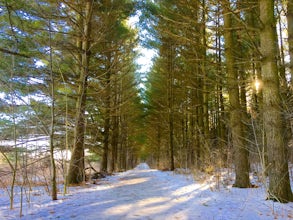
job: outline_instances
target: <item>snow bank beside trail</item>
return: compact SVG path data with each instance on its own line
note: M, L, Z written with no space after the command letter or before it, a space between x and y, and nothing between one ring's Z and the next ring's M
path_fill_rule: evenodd
M146 170L150 169L150 168L147 163L141 163L134 169L137 170Z

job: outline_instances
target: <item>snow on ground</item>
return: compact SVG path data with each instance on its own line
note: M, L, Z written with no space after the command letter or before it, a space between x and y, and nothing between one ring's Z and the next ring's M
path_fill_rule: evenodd
M265 188L244 189L234 188L230 186L216 190L211 185L206 182L195 182L191 176L177 174L150 169L147 164L141 164L132 170L114 175L100 181L95 185L87 185L76 187L71 187L68 194L64 196L58 194L59 200L55 201L51 201L50 197L43 193L32 192L30 205L24 202L23 212L24 216L20 219L31 219L35 220L40 219L79 219L94 220L99 219L103 220L128 219L174 219L185 220L189 219L194 220L228 220L237 219L250 220L263 219L267 220L274 219L293 219L293 203L283 204L265 200ZM9 210L9 199L5 192L0 190L0 218L5 220L18 219L19 207L19 202L14 210Z

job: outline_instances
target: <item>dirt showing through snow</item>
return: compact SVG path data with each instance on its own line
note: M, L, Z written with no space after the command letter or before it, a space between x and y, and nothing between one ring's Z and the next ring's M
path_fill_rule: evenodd
M293 203L282 204L265 201L265 190L261 188L251 189L240 189L228 187L217 191L212 190L212 185L204 183L196 183L191 176L174 174L173 172L164 172L148 168L147 164L143 163L132 170L114 175L98 182L97 185L89 185L78 187L72 187L67 195L63 196L59 195L59 200L55 201L51 201L49 197L44 195L35 196L31 200L30 207L26 204L24 207L24 216L20 219L76 219L95 220L142 219L178 219L182 220L193 219L216 220L247 219L251 220L256 219L289 219L293 218ZM17 207L14 211L9 211L9 200L1 190L0 199L0 219L17 219Z

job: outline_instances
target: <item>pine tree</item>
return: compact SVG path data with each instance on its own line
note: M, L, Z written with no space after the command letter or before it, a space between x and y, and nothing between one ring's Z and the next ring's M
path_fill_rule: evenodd
M263 84L263 117L264 127L266 135L268 155L269 194L268 198L276 201L285 202L293 201L293 198L291 190L288 167L288 163L286 155L286 144L284 134L284 119L282 118L280 92L280 85L278 75L278 68L275 56L277 53L277 45L276 22L274 14L274 0L260 0L260 18L262 25L260 36L262 59L261 68Z
M78 60L79 75L77 100L76 105L76 114L75 123L74 138L73 149L68 172L67 179L67 184L77 184L84 181L85 177L84 170L85 170L84 159L84 146L85 124L85 120L86 102L87 96L88 78L90 73L89 67L90 59L91 37L93 5L93 0L86 0L83 5L83 9L78 16L78 23L82 25L82 30L77 34L81 37L78 38L76 43L79 54L77 54Z
M235 53L236 49L234 46L236 42L235 42L233 34L233 22L231 9L229 1L225 1L223 5L224 25L225 49L227 72L227 80L229 96L230 108L230 126L232 137L232 142L235 153L235 158L234 162L235 166L236 179L234 185L236 187L245 188L250 186L249 174L248 151L245 145L244 138L244 125L243 127L244 113L241 107L239 89L240 87L238 79L238 71L235 62Z
M291 83L291 87L293 84L293 5L292 1L287 0L287 15L288 33L288 37L289 49L290 61L290 65Z

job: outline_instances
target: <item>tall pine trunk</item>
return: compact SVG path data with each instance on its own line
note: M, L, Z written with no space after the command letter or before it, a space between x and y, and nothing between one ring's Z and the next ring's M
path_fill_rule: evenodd
M110 113L111 103L111 74L112 70L111 63L111 53L109 53L107 58L108 60L108 66L107 71L105 74L105 81L106 85L105 86L106 93L105 102L105 113L104 130L103 134L104 138L103 143L104 141L103 154L102 166L101 170L105 172L109 171L108 170L109 150L110 130L110 117L111 111Z
M278 43L276 31L276 22L274 14L274 0L260 0L260 19L262 23L262 28L260 34L260 38L262 58L261 67L263 83L263 117L264 127L266 135L268 156L269 195L269 199L284 202L293 201L293 198L291 190L288 168L288 164L286 152L286 146L284 134L284 121L282 117L279 79L278 74L277 57L278 51L277 47Z
M81 183L84 179L84 146L85 124L86 95L87 93L88 82L87 81L89 73L90 45L90 37L91 27L90 25L92 17L92 8L93 0L85 0L85 9L84 16L80 18L83 20L83 28L81 42L81 51L79 51L81 54L80 73L78 93L77 101L76 106L76 112L73 149L68 172L67 181L68 184L76 184Z
M232 13L230 9L230 1L225 1L223 5L224 23L224 27L225 49L226 56L227 80L229 96L230 106L230 126L232 137L232 142L234 150L234 163L235 167L236 179L234 185L236 187L245 188L250 187L249 172L249 161L248 159L249 153L244 141L244 126L242 120L244 119L243 112L241 107L239 90L238 73L235 62L235 52L236 48L234 47L235 43L233 37Z
M113 77L113 85L112 89L113 89L112 99L113 105L111 115L111 128L112 132L111 139L111 166L110 171L111 173L117 171L118 165L118 148L120 135L118 134L120 133L119 128L120 124L119 123L119 91L120 93L118 82L119 84L119 77L120 77L117 72L116 73Z
M50 135L50 152L51 172L51 182L52 190L51 197L52 195L52 200L57 200L57 187L56 174L57 174L55 161L54 156L54 146L55 124L55 85L53 69L53 61L52 42L51 25L51 21L49 19L49 36L50 56L50 66L51 94L51 119L49 137Z
M287 2L287 14L288 32L288 39L289 47L290 61L290 65L291 83L291 87L293 87L293 2L289 0Z
M174 108L174 90L173 85L174 81L173 70L174 72L173 65L174 60L173 46L171 42L168 42L168 47L167 49L169 50L168 57L168 72L169 70L168 79L168 112L169 134L169 143L170 169L172 172L175 168L174 157Z

